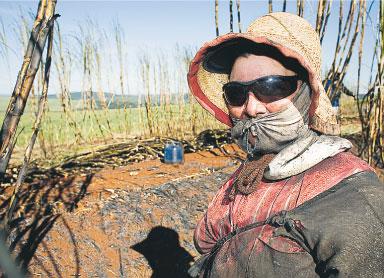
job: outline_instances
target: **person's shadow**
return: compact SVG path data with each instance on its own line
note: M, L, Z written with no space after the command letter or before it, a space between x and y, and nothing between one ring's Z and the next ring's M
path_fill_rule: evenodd
M153 271L151 278L170 277L191 277L187 274L191 262L193 262L193 258L184 248L180 246L178 233L172 229L160 226L156 226L150 231L146 239L130 247L134 250L144 255Z

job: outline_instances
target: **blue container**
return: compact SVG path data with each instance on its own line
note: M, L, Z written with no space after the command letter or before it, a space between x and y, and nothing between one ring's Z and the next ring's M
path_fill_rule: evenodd
M182 164L184 161L184 152L182 144L179 142L169 142L171 143L166 143L164 149L164 162L168 164Z

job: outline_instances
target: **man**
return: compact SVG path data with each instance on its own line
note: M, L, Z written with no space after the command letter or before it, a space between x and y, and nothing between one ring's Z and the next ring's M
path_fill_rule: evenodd
M321 52L319 38L309 23L300 17L286 13L272 13L255 20L244 34L231 33L217 38L200 49L191 63L188 80L192 92L200 104L220 121L231 127L232 135L243 150L248 153L248 158L224 185L219 190L196 228L194 238L196 248L202 255L190 270L191 276L215 277L384 277L384 189L373 170L365 162L346 151L352 146L348 140L338 137L339 127L321 82Z

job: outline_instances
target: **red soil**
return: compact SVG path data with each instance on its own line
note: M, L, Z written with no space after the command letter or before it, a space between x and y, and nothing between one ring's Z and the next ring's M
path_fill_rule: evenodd
M177 230L181 247L194 257L199 254L193 249L192 241L193 226L202 215L205 208L201 208L198 212L192 207L190 229L178 228L182 224L173 223L168 218L175 213L152 205L161 202L156 195L152 195L146 199L145 190L151 189L170 182L181 182L206 177L217 171L229 174L238 167L239 161L236 156L244 156L235 145L226 145L223 152L217 149L196 153L186 154L184 165L168 165L156 160L145 161L114 169L106 168L90 176L76 177L67 177L44 186L55 187L49 193L46 202L52 205L52 214L56 215L58 219L51 220L52 226L43 237L29 263L28 269L33 276L54 277L67 277L74 276L89 277L100 276L115 277L119 276L128 277L150 277L153 271L142 255L129 247L142 240L152 228L159 225ZM120 212L118 208L109 213L103 213L103 206L117 204L123 210L128 204L125 198L138 192L141 198L134 206L139 206L141 211L151 211L143 214L144 220L130 222L131 218L124 216L128 212ZM202 204L207 204L212 197L215 190L222 182L218 182L211 192L201 195ZM192 197L201 193L196 189L181 193L183 198ZM46 215L40 214L41 219L46 219ZM170 274L170 278L177 274Z

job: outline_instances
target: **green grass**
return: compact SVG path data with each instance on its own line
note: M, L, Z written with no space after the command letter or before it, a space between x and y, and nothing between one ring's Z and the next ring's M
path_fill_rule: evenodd
M78 153L95 145L105 144L130 140L134 137L139 137L143 138L155 136L167 136L177 138L186 138L191 137L208 128L223 128L224 126L220 124L196 103L186 103L181 105L173 104L168 107L162 106L151 106L152 113L151 120L153 128L153 135L149 131L149 124L144 107L138 108L95 110L75 110L70 113L69 119L63 111L58 99L48 99L48 108L43 119L39 137L34 150L34 158L43 156L45 150L47 162L59 160L63 157ZM22 130L18 138L13 159L16 164L21 158L30 138L35 117L36 106L30 99L18 127L18 132ZM5 114L6 104L10 99L1 96L0 121L2 122Z

